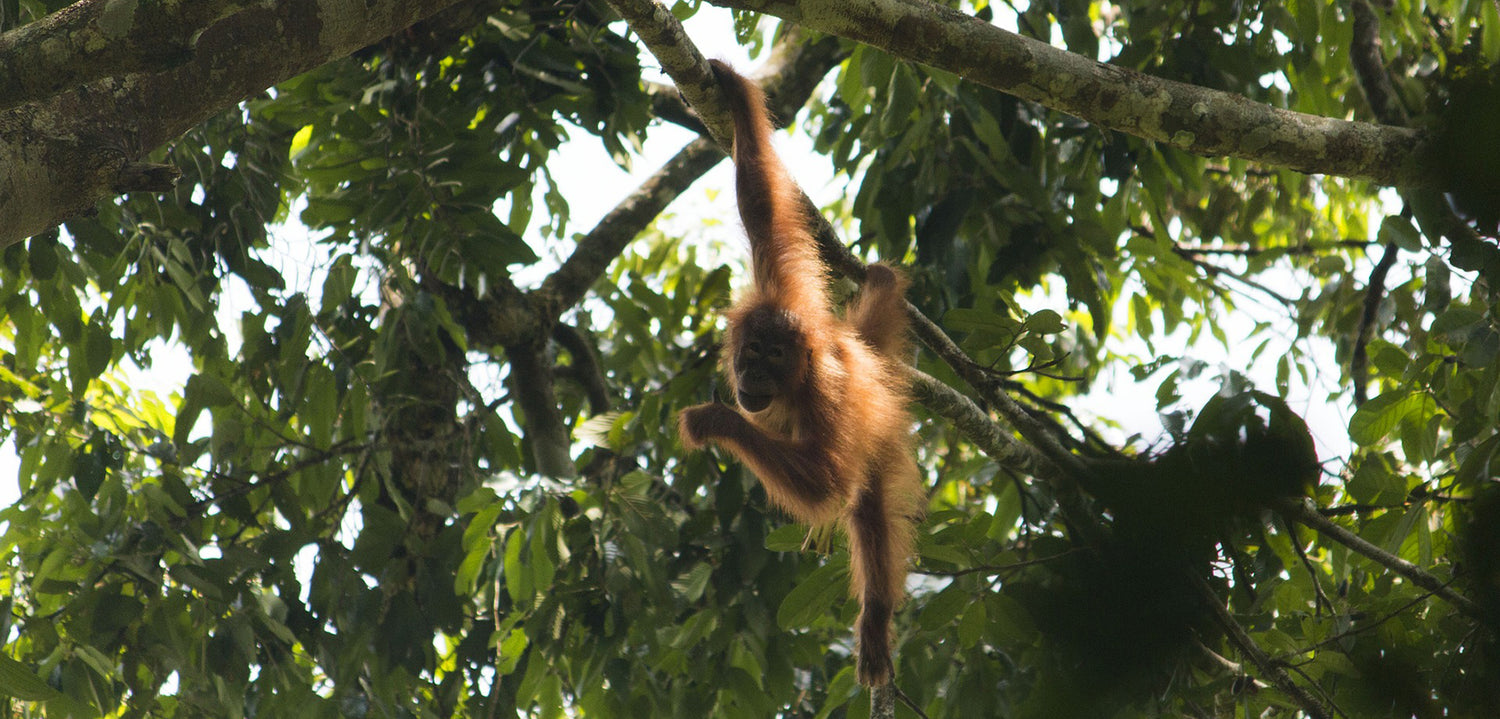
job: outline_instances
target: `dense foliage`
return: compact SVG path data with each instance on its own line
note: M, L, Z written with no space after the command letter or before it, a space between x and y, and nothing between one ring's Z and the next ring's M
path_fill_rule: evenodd
M564 142L599 143L622 165L673 115L674 96L641 80L658 62L603 2L470 2L471 22L423 25L246 100L153 154L184 174L172 193L122 195L60 229L0 250L0 434L15 453L20 499L3 511L0 686L10 716L864 716L870 706L853 679L845 540L777 517L752 476L721 453L684 453L675 436L675 411L714 395L719 317L743 264L738 245L714 246L696 229L670 235L612 213L593 229L570 221L569 201L595 188L562 184L549 169ZM975 402L1003 441L981 436L930 393L920 393L918 454L931 495L907 604L897 616L898 685L931 717L1500 715L1500 503L1492 461L1500 448L1500 336L1492 239L1462 246L1413 197L1357 181L1186 153L1108 130L855 43L794 37L819 84L792 129L830 163L848 192L826 211L857 256L910 266L913 304L956 342L960 356L921 346L915 367ZM1349 55L1363 47L1350 19L1366 2L1058 2L959 8L1091 58L1317 116L1377 120ZM1455 88L1484 87L1500 49L1496 3L1438 0L1377 6L1379 46L1397 99L1415 127L1441 128ZM1118 423L1127 375L1153 390L1166 432ZM788 36L738 13L739 40L763 58ZM8 22L37 20L54 7L1 1ZM1483 191L1455 204L1492 235ZM140 387L140 378L170 373L164 394ZM1299 417L1316 405L1348 427ZM1029 426L1004 413L1003 397L1020 404ZM600 250L612 230L631 242Z

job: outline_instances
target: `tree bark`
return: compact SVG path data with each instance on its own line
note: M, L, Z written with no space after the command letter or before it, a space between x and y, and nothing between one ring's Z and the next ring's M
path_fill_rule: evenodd
M121 15L124 3L90 0L5 35L0 42L0 66L12 69L47 38L63 46L28 65L65 66L77 62L77 69L58 83L85 81L58 92L43 79L22 91L26 96L43 98L0 111L0 248L18 242L91 209L97 202L131 186L126 173L144 155L250 95L372 43L455 3L459 0L281 0L274 2L212 2L205 11L194 3L140 3L155 9L140 17L155 17L172 28L162 36L180 38L167 44L177 49L164 55L146 44L118 37L118 32L136 32L134 19ZM186 18L205 23L190 48L184 38ZM100 51L91 47L103 38L120 46ZM224 13L241 6L247 8L224 18ZM108 64L113 75L100 76Z
M262 2L255 0L205 0L183 3L138 3L103 0L81 0L53 14L0 35L0 57L6 58L6 73L0 75L0 111L42 99L101 78L130 73L163 71L190 60L196 35L207 26Z

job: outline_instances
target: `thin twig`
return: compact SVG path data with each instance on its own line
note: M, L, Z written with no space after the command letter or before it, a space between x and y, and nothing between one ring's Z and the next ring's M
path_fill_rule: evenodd
M1051 562L1084 550L1078 547L1074 547L1056 554L1027 560L1023 560L1003 565L979 565L958 570L948 571L914 568L913 573L931 576L956 577L979 573L990 574L999 574Z
M1325 605L1329 611L1333 613L1333 605L1323 588L1316 568L1307 554L1298 537L1295 524L1284 517L1279 517L1287 532L1289 541L1309 575L1309 580L1312 584L1315 591L1315 610L1320 614Z

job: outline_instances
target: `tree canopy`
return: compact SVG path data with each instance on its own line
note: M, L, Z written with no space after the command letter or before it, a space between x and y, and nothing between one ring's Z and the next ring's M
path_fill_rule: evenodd
M1500 249L1500 2L1142 1L714 0L665 6L654 0L206 0L202 2L0 0L0 424L20 493L2 521L0 693L9 716L857 717L891 712L854 682L845 538L780 517L752 475L721 452L685 452L675 434L677 410L715 397L721 317L746 264L730 205L692 186L725 158L733 133L704 56L724 54L681 21L732 35L796 146L835 177L818 242L844 295L876 258L909 268L916 452L929 498L906 602L895 621L899 717L1475 717L1500 715L1500 469ZM669 130L694 138L591 227L569 214L599 188L562 179L557 164L569 143L600 145L618 166L640 168L645 144Z

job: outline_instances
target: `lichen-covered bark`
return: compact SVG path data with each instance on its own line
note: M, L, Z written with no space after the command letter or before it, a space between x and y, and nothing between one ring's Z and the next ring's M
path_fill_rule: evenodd
M283 0L258 3L214 3L221 11L239 4L249 7L204 27L185 57L164 61L154 55L119 62L114 73L49 96L46 88L26 91L45 98L0 111L0 247L25 239L84 211L127 184L120 174L148 152L252 94L372 43L458 1L454 0ZM109 13L120 13L128 3L111 2L69 8L72 13L99 9L98 18L64 16L56 21L77 31L56 31L49 42L65 44L98 41L99 25L125 21ZM9 34L0 49L0 67L13 68L12 58L35 43ZM194 11L169 3L161 6L183 10L181 16L209 22L223 13ZM93 58L86 47L63 47L57 57ZM156 72L131 72L132 68L161 66L171 66Z
M1230 156L1303 172L1352 177L1395 186L1433 185L1441 180L1423 158L1428 151L1424 136L1413 130L1295 113L1251 101L1241 96L1159 78L1098 62L1007 31L951 9L922 0L713 0L714 4L770 14L812 29L875 46L901 57L955 73L967 79L1103 126L1205 156Z
M81 0L53 14L0 35L0 56L5 58L6 73L0 73L0 110L41 99L103 77L142 72L164 70L191 60L194 40L202 29L222 19L256 5L264 4L263 0L217 0L146 2L135 0Z

